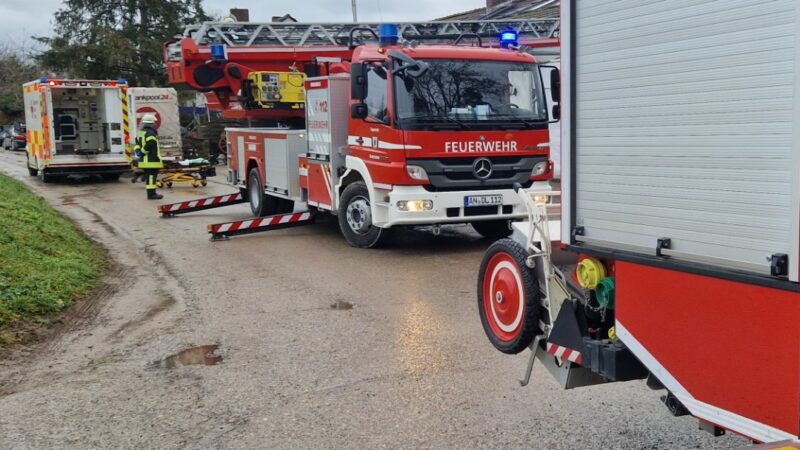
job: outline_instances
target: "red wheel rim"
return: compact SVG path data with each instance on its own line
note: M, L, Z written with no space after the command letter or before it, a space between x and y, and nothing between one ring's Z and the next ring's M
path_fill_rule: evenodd
M522 327L524 311L524 298L525 294L520 269L512 256L504 252L499 252L491 257L484 273L483 292L483 304L485 316L492 332L499 340L508 342L517 338Z

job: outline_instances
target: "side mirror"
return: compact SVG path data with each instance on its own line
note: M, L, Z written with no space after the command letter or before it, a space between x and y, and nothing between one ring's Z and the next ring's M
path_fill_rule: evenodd
M552 106L551 116L554 122L555 121L559 121L560 119L560 104L556 104Z
M365 119L368 115L368 109L366 103L359 102L351 105L351 117L354 119Z
M550 74L550 85L551 95L554 103L560 103L561 99L560 92L561 83L560 85L560 70L557 68L553 68Z
M356 100L362 100L366 98L367 94L367 66L363 63L351 63L351 99Z

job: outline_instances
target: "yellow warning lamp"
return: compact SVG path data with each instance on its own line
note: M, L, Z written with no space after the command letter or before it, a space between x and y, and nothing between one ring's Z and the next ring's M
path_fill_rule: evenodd
M594 290L600 282L602 280L606 277L606 272L605 267L602 262L595 258L586 258L578 263L576 273L578 281L581 287L591 290Z

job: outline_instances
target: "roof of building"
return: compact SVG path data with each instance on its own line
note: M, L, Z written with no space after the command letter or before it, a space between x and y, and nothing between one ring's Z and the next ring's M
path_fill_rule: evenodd
M560 13L560 0L508 0L488 10L484 7L444 17L436 20L488 20L511 19L525 19L548 18L559 17Z

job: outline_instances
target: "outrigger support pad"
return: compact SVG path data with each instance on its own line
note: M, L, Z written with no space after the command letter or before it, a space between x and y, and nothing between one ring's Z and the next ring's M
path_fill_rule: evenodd
M232 236L256 233L294 227L313 223L315 218L311 210L302 212L261 217L239 221L208 225L208 231L211 236L211 240L224 240Z
M176 215L216 208L243 203L247 201L240 193L205 198L170 204L166 204L158 206L158 212L164 217L172 217Z

